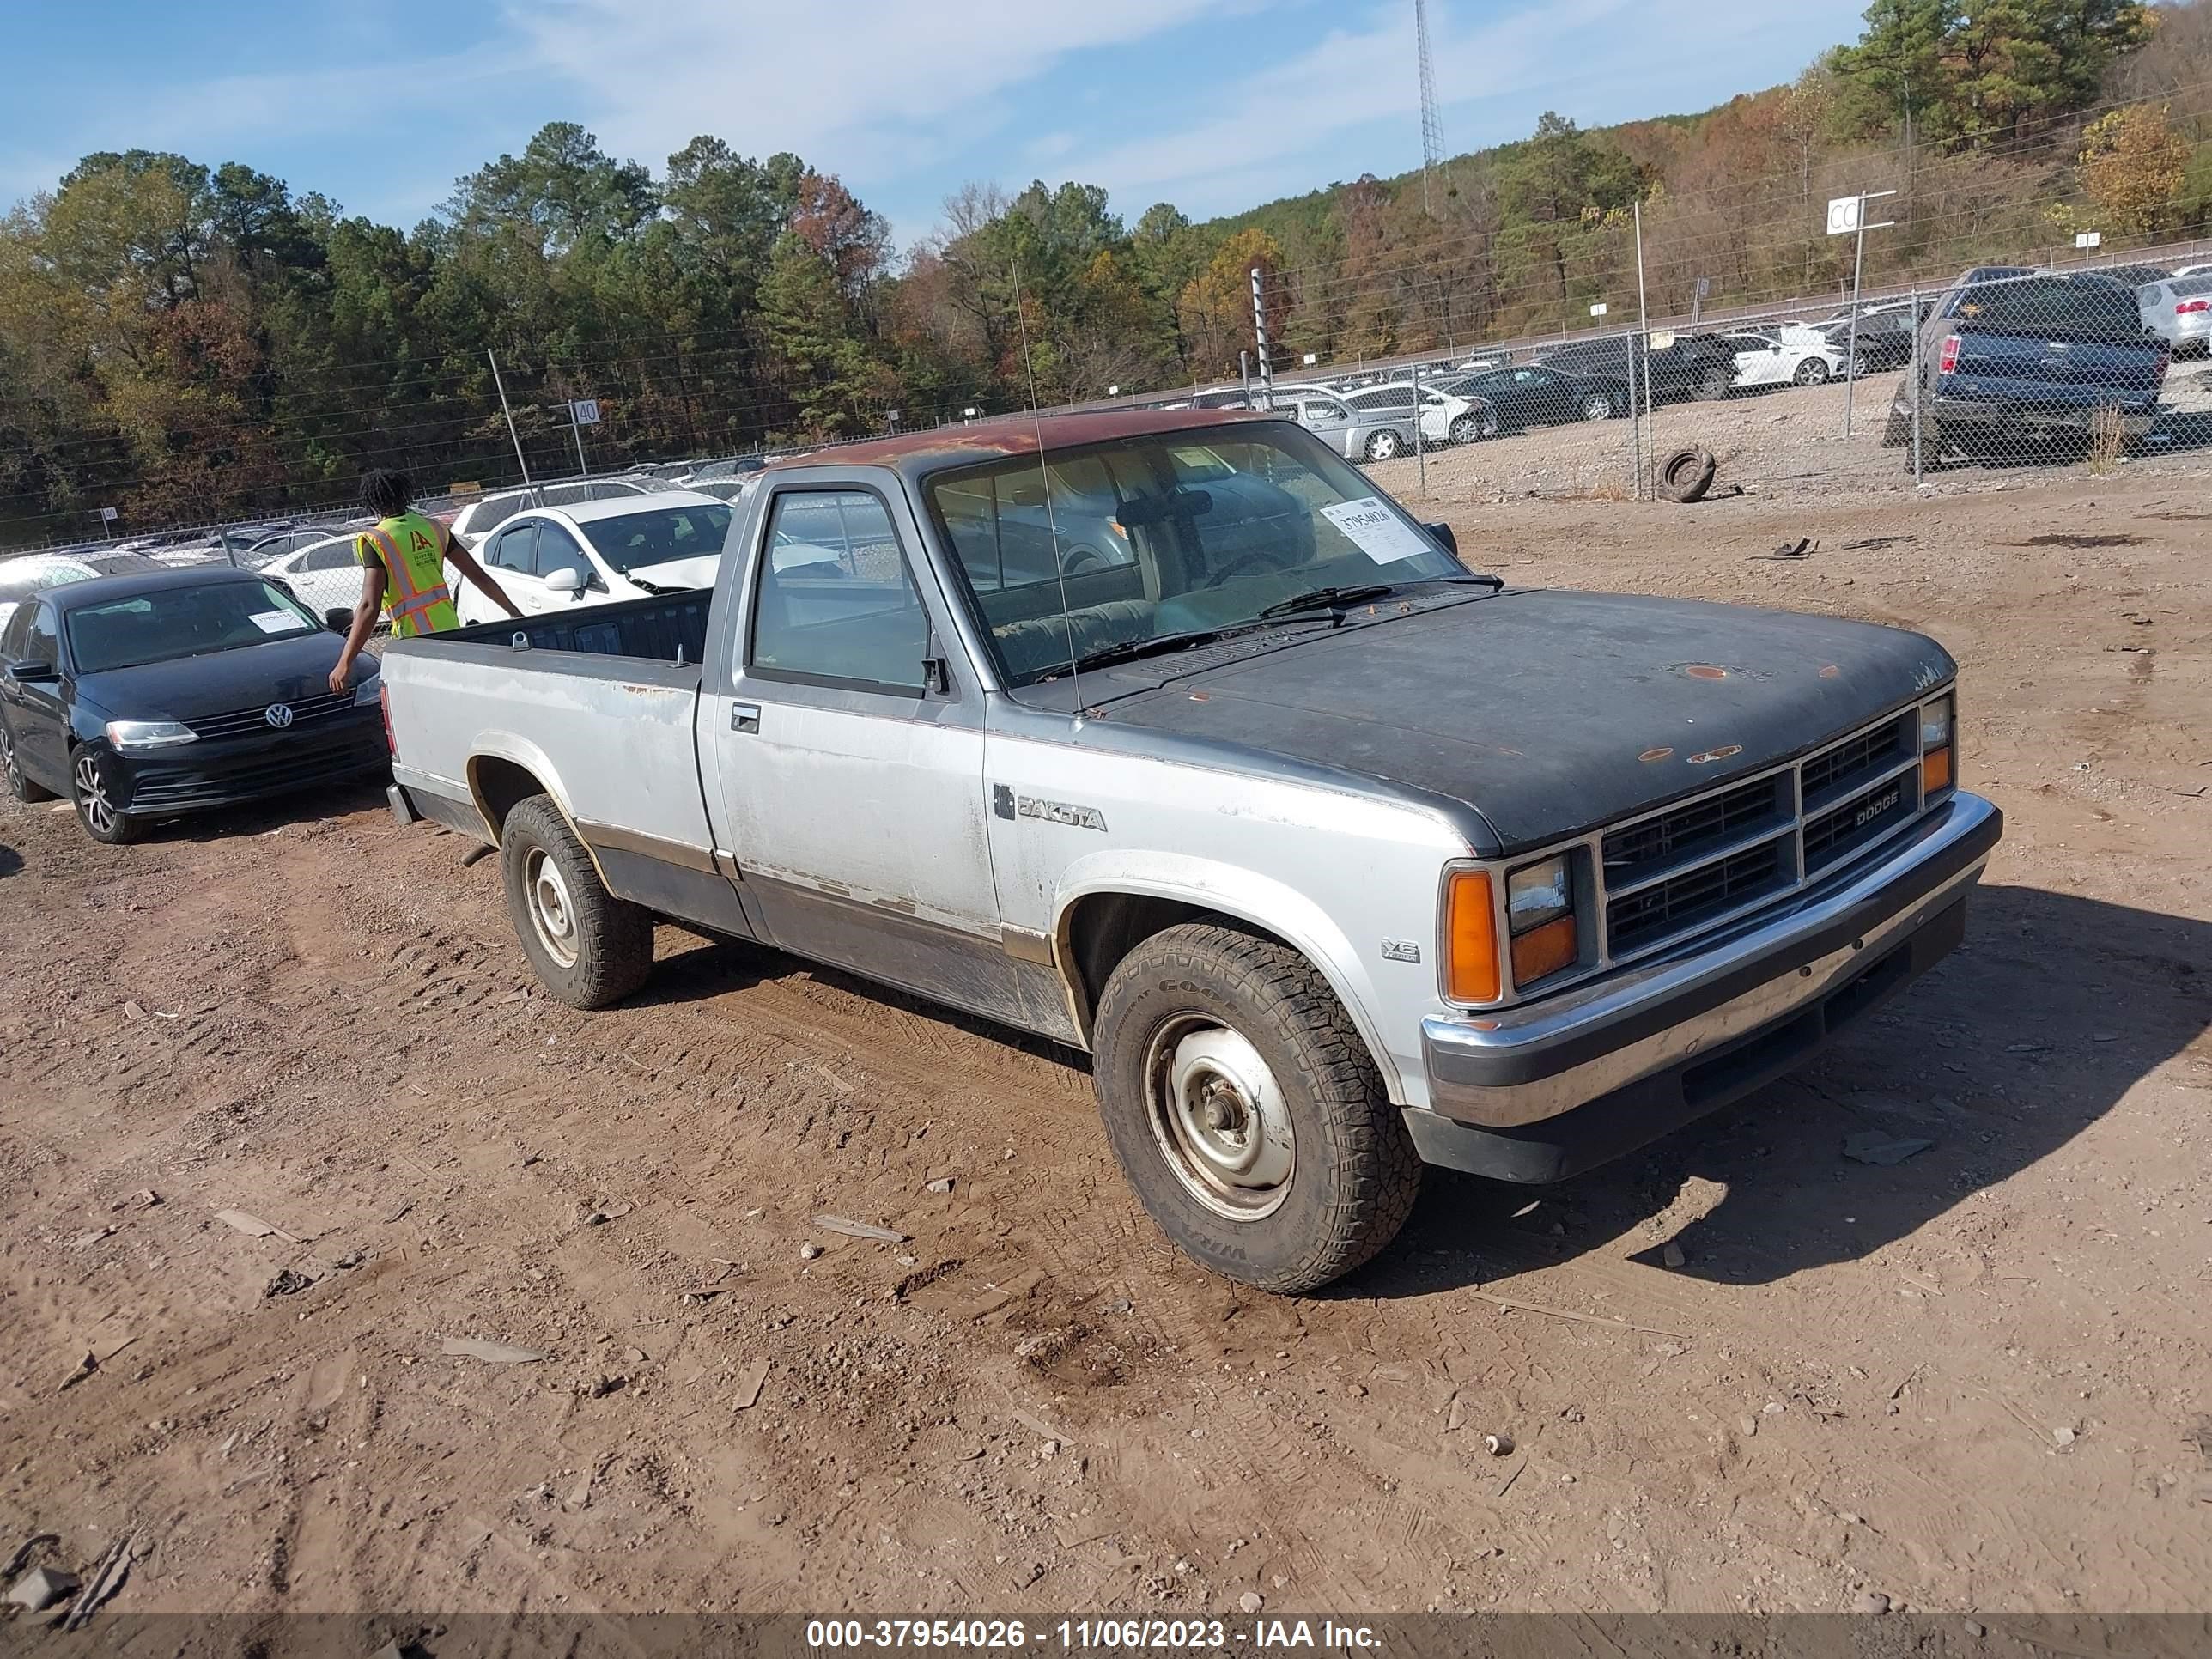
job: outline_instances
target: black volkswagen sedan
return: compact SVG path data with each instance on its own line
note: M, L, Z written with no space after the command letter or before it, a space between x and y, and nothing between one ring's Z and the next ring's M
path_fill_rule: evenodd
M326 684L343 641L282 587L249 572L209 565L83 580L39 592L21 605L0 631L0 757L11 793L27 801L66 793L88 834L104 843L128 841L150 822L371 772L388 764L376 664L362 658L351 689L333 696Z

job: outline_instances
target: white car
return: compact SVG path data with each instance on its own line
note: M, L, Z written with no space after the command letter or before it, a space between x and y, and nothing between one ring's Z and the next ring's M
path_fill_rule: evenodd
M522 511L502 521L474 552L479 561L524 615L541 615L576 605L595 605L712 587L732 513L731 504L696 491L677 489ZM502 619L507 613L477 587L450 574L461 622L471 623Z
M1484 420L1474 404L1467 399L1440 393L1425 386L1420 391L1419 432L1426 443L1437 445L1474 442L1484 435ZM1415 393L1410 382L1394 382L1352 392L1341 399L1355 417L1368 419L1386 418L1413 410Z
M534 507L558 507L611 500L629 501L654 492L649 485L633 478L610 477L568 481L478 497L469 501L451 520L448 528L463 546L473 551L495 528L521 512Z
M261 567L260 574L279 581L319 617L335 608L350 610L359 602L362 589L361 568L356 555L357 532L326 537L286 552Z
M1817 386L1843 375L1844 352L1818 329L1794 323L1764 329L1731 333L1722 337L1735 351L1734 390L1760 389L1787 386Z
M2145 329L2166 339L2175 356L2203 355L2212 350L2212 267L2206 267L2195 275L2183 274L2167 281L2148 283L2136 289L2139 310Z

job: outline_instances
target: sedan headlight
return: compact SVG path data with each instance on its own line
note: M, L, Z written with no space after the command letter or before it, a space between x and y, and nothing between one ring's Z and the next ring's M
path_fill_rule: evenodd
M164 747L197 740L198 734L182 723L171 720L121 720L106 722L104 732L110 744L118 749L146 749Z
M1954 787L1956 781L1954 697L1948 694L1923 704L1921 708L1922 798L1923 804Z
M1575 963L1579 955L1571 866L1568 858L1560 854L1513 871L1507 878L1508 927L1514 984L1522 988Z
M356 685L353 703L356 707L376 703L380 698L381 685L380 674L362 678Z

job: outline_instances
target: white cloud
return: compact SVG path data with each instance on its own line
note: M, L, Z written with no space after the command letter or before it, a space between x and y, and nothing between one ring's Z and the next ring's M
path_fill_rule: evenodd
M1244 9L1252 0L972 0L956 9L907 0L852 0L830 7L703 0L538 0L507 15L545 69L582 92L590 125L610 150L659 159L702 131L717 133L743 154L792 149L852 178L899 175L958 150L1004 123L1006 95L1077 52L1140 40L1218 12Z

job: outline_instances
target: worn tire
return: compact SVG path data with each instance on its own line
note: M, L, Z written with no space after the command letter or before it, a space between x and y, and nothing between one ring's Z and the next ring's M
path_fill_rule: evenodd
M1692 445L1677 450L1659 461L1653 469L1653 493L1662 499L1686 504L1700 501L1711 488L1717 472L1717 459L1703 445Z
M17 801L33 804L52 800L54 797L52 792L31 779L21 770L12 732L4 721L0 720L0 775L4 775L6 788L10 797Z
M572 1006L586 1010L607 1006L640 988L653 969L653 914L606 891L592 860L549 796L538 793L514 805L505 820L500 842L503 878L512 924L538 977L552 996ZM531 892L546 869L556 878L568 925L565 933L540 923ZM574 959L562 962L556 942L565 938Z
M1100 999L1094 1033L1094 1083L1110 1146L1140 1203L1172 1243L1214 1273L1279 1294L1311 1291L1358 1268L1386 1247L1399 1231L1419 1197L1422 1166L1402 1120L1354 1026L1325 980L1302 956L1279 943L1231 924L1190 923L1169 928L1141 942L1114 970ZM1154 1039L1192 1016L1224 1026L1247 1041L1273 1075L1292 1133L1295 1161L1278 1208L1257 1219L1226 1217L1196 1198L1155 1131L1150 1079Z

